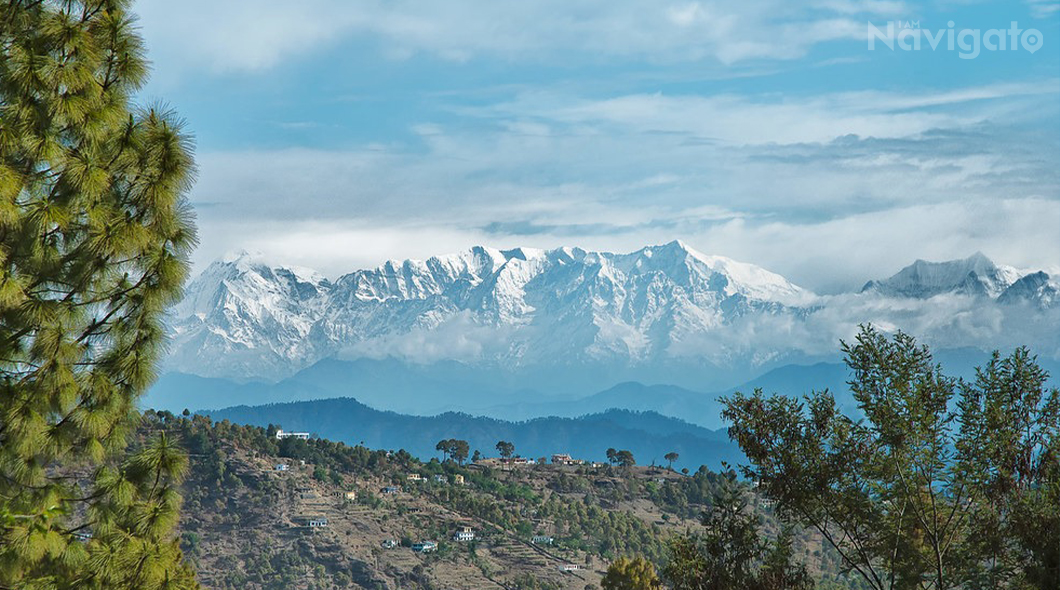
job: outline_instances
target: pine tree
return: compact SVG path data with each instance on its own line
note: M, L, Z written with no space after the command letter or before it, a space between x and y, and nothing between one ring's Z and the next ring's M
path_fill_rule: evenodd
M0 588L66 589L75 588L183 589L197 586L173 536L180 500L176 488L187 461L173 441L160 437L123 459L129 432L137 425L136 400L151 382L163 345L163 312L179 295L196 237L185 195L195 175L190 140L173 114L157 108L135 109L130 99L147 78L147 61L126 0L74 1L9 0L0 4L0 359Z

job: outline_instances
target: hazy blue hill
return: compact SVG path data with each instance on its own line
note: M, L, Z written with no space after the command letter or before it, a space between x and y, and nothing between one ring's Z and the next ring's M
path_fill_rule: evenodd
M522 420L545 416L573 417L602 412L616 408L645 412L656 412L665 416L673 416L703 426L719 423L720 405L712 395L672 385L648 385L638 382L624 382L598 393L575 400L544 400L531 398L531 401L487 407L481 414L503 419Z
M158 379L141 401L141 406L163 409L178 412L185 408L217 408L245 404L249 405L307 399L317 399L334 395L331 391L308 383L283 382L274 384L268 383L241 383L221 378L204 377L181 373L166 373Z
M665 454L673 450L681 455L680 465L695 468L702 464L717 469L722 461L738 462L741 454L723 432L714 431L654 413L642 413L618 410L576 418L540 418L522 422L513 422L458 413L447 413L429 417L413 416L375 410L353 399L342 398L255 406L241 406L205 412L214 419L264 426L275 424L292 431L308 431L329 439L376 448L405 449L422 458L436 457L435 445L440 440L450 438L464 439L487 456L495 455L494 446L499 439L515 442L519 455L535 458L565 452L581 458L603 460L608 447L632 450L639 463L662 462Z
M749 393L759 387L765 392L799 397L813 390L830 389L843 409L851 413L855 408L848 389L849 369L842 363L791 364L775 368L739 386L705 392L669 384L650 385L628 380L603 390L591 389L591 384L578 384L583 394L546 395L543 391L553 392L548 380L525 374L518 380L511 375L453 362L413 365L392 359L347 361L326 359L278 383L239 383L223 379L173 373L165 374L148 393L141 405L179 412L184 408L215 410L239 405L258 406L263 404L348 397L377 409L397 411L405 415L432 416L451 410L511 421L519 421L548 416L569 418L599 413L616 408L671 416L706 429L723 429L718 398L738 391ZM935 358L949 375L973 379L976 367L987 363L990 354L973 348L937 350ZM1039 358L1041 365L1052 373L1055 384L1060 373L1060 363L1053 359Z

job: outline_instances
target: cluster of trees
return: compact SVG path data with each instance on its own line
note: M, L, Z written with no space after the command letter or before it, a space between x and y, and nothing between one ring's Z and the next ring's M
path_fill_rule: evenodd
M750 509L747 503L747 488L736 481L736 474L731 471L720 476L710 507L702 513L700 520L703 530L675 535L667 543L664 556L639 556L618 559L610 566L602 582L604 590L660 590L665 583L676 590L812 590L814 584L804 565L796 563L793 558L791 529L785 529L775 539L769 540L763 533L761 516ZM659 576L654 563L664 563Z
M852 344L842 344L852 378L849 384L863 418L842 415L829 391L813 392L803 399L740 393L723 400L731 434L749 459L741 473L776 504L776 513L787 526L815 530L839 555L845 568L859 576L863 586L874 590L983 588L1052 590L1060 586L1060 392L1046 387L1047 375L1023 347L1004 358L997 352L970 382L947 377L933 360L929 350L902 332L889 338L866 325ZM712 588L805 588L812 585L803 567L792 562L788 533L763 545L754 519L745 514L743 505L731 497L716 499L714 507L702 520L707 532L675 539L663 575L676 590ZM627 588L626 563L611 577L610 588ZM637 579L651 579L638 570Z
M627 450L617 450L613 448L609 448L606 452L606 456L609 463L613 465L617 464L618 465L625 468L635 467L636 463L633 453ZM676 461L676 453L672 453L675 457Z
M442 453L448 459L455 461L459 464L461 464L468 459L470 452L469 444L466 440L452 439L446 439L438 442L435 448Z

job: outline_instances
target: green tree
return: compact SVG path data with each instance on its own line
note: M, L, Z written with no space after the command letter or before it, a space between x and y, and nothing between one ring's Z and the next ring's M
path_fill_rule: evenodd
M623 468L630 468L636 465L636 462L634 456L631 451L625 450L621 450L616 453L615 458L616 462Z
M971 554L979 558L970 563L969 586L985 588L1000 588L1007 579L1015 586L1024 583L1037 588L1060 588L1060 435L1060 397L1055 389L1049 391L1044 387L1049 375L1039 367L1026 349L1020 348L1004 360L995 352L986 367L979 369L974 383L962 383L958 417L960 431L957 441L958 478L968 486L968 496L975 503L970 506L968 541Z
M613 448L608 448L606 451L606 457L609 463L613 465L617 462L617 450Z
M496 444L496 448L502 458L506 459L510 459L514 455L515 449L515 445L510 442L501 440Z
M161 437L122 461L127 435L136 422L135 402L153 379L162 347L164 310L179 297L196 237L185 194L193 179L191 141L171 112L133 108L129 99L147 79L147 61L126 0L35 2L8 0L0 4L0 312L0 588L187 588L195 585L172 534L180 501L176 489L185 461L172 441Z
M449 449L451 457L458 463L462 464L468 458L470 450L468 441L453 439Z
M712 510L703 514L701 521L705 529L702 533L680 535L670 540L670 556L663 573L676 590L810 590L814 584L802 565L792 563L790 530L785 529L775 542L764 541L759 529L759 518L748 507L745 498L746 491L735 481L735 474L730 472L714 495Z
M1045 374L1024 348L1003 361L997 353L972 384L946 377L926 349L901 332L890 339L864 326L853 345L842 344L852 375L849 385L864 419L855 420L839 413L829 392L811 393L804 402L786 397L738 394L724 401L724 415L733 425L729 431L751 462L742 471L777 503L777 513L786 521L817 529L847 563L873 589L986 587L995 588L1059 588L1060 539L1060 447L1060 393L1045 390Z
M448 459L452 448L452 439L444 439L439 441L436 445L436 450L443 453L443 458Z
M668 462L668 468L671 472L673 470L672 466L674 462L679 459L679 454L676 452L670 452L664 455L664 459Z
M603 590L662 590L662 584L651 562L641 557L635 557L631 558L621 557L611 564L601 582Z

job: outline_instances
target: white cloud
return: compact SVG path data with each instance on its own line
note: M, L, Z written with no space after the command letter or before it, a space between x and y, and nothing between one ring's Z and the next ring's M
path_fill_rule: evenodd
M903 5L897 2L834 1L802 6L778 0L747 0L737 3L715 1L642 3L632 0L548 0L537 2L502 3L480 0L454 0L428 3L405 0L304 0L297 2L270 0L181 1L145 0L136 5L149 46L165 73L181 68L221 72L261 70L315 52L339 40L360 39L378 43L384 54L401 59L420 53L458 62L480 57L533 61L556 58L589 61L635 59L650 62L683 62L714 59L727 64L758 58L785 60L801 57L816 44L838 40L864 41L864 20L854 16L883 17L901 12Z
M457 114L479 120L476 125L418 124L413 128L422 146L372 146L341 151L294 149L201 154L201 177L194 193L203 227L200 263L239 246L259 249L281 260L337 274L392 258L423 257L480 244L504 247L573 245L617 251L682 237L702 250L761 264L821 293L859 287L866 280L888 275L917 258L952 259L982 250L999 262L1024 267L1057 266L1060 249L1057 162L1046 132L1027 124L1029 113L1055 113L1056 81L1041 84L976 87L936 93L841 93L803 98L634 96L595 101L573 96L536 93Z

